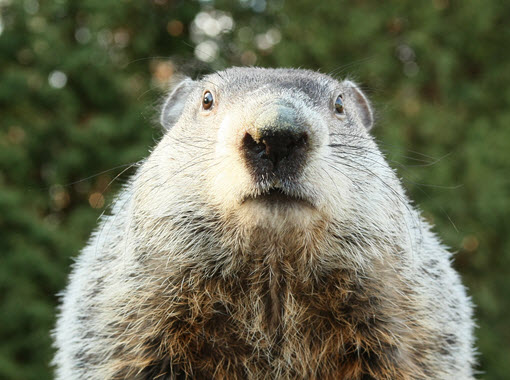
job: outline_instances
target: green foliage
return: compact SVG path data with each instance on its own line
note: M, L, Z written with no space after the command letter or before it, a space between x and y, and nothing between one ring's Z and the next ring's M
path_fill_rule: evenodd
M164 85L177 66L192 74L200 74L207 65L195 63L194 54L209 62L209 69L246 64L312 68L359 81L371 98L379 115L375 133L393 166L397 169L410 193L436 227L436 231L457 254L455 262L477 306L480 369L486 379L503 379L510 371L510 333L504 317L510 312L510 276L510 248L508 215L510 211L509 149L510 131L509 48L510 30L506 25L510 11L510 3L436 0L428 2L320 1L299 0L186 1L157 0L136 2L95 0L39 2L35 0L5 1L0 1L0 229L0 304L0 379L51 379L50 361L52 356L50 331L54 323L58 292L64 288L71 261L86 241L99 216L132 169L127 165L142 159L161 134L154 116ZM215 35L191 25L199 11L212 13L215 8L233 17L234 25Z

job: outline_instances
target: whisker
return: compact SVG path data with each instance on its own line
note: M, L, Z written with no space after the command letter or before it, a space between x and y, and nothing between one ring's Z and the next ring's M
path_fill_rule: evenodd
M119 207L112 220L109 224L109 230L107 231L104 230L106 223L102 223L100 230L98 232L98 241L101 241L101 235L106 232L109 235L112 227L115 223L115 219L120 215L122 210L129 204L134 196L133 192L130 193L122 203ZM170 179L177 174L181 174L184 170L193 166L201 162L204 162L208 160L196 161L208 155L206 153L194 158L192 161L185 166L182 166L176 170ZM149 180L160 176L160 174L157 170L159 169L157 165L147 166L148 171L156 169L156 172ZM99 246L96 244L95 254L97 254ZM125 244L124 253L125 253L127 249L127 243ZM155 186L156 188L163 186L160 184ZM129 230L131 226L129 224L126 229ZM135 178L131 181L136 181L136 176ZM103 217L104 213L103 212L100 217ZM125 235L125 239L129 238Z
M347 71L347 69L355 65L358 65L374 59L376 57L374 56L370 56L364 58L358 59L340 66L328 72L326 75L336 78L342 73L346 71Z
M84 182L99 176L103 174L105 174L118 169L128 167L128 169L135 166L139 165L140 163L144 161L144 159L135 162L119 165L114 167L97 173L81 179L76 181L71 182L61 185L63 187L67 187L80 183ZM42 190L48 189L51 187L43 187L39 189Z
M420 236L423 236L423 232L418 218L410 207L406 199L401 195L394 189L384 180L378 175L364 165L356 161L352 160L347 157L342 157L343 161L342 164L355 170L363 172L379 180L386 188L390 190L399 202L405 207L408 212L408 214L414 222L414 226L413 227L418 229L420 233ZM406 229L411 242L415 241L412 237L411 231L405 222ZM413 254L417 251L413 247L410 252ZM346 161L352 164L350 166Z
M350 137L357 138L361 140L367 140L371 141L372 140L376 142L380 146L385 146L400 149L402 149L402 147L398 145L389 143L381 140L374 137L368 137L360 135L344 133L333 132L328 135L333 136ZM408 149L403 149L406 151L417 155L422 157L433 161L437 161L441 160L451 154L450 152L445 155L440 157L434 157L414 150ZM413 160L420 160L413 157L407 156L403 157ZM422 162L428 162L427 160Z
M423 165L405 165L395 160L388 159L389 161L395 163L405 171L408 175L402 177L402 180L407 183L414 185L419 191L429 199L433 199L431 197L422 187L425 187L439 189L454 190L459 188L464 185L446 186L422 183L413 180L408 176L411 172L408 168L409 166L416 167L425 167L430 166L440 161L449 155L451 153L447 153L447 154L437 159L433 162ZM458 231L455 224L448 213L441 207L441 211L448 219L455 230ZM380 166L385 166L385 164L366 156L362 157L363 161L364 160L372 161L371 162ZM343 144L338 144L337 143L338 147L347 148L359 149L363 150L363 147L355 146L351 146ZM345 158L339 152L335 152L334 155L340 158ZM368 150L367 149L366 153L374 153ZM352 156L352 158L360 158L357 156Z

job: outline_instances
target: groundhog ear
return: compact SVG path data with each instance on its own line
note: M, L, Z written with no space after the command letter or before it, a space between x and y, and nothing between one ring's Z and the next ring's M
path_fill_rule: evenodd
M165 129L170 129L178 120L182 112L188 97L194 87L195 82L189 78L185 78L174 85L172 90L165 100L161 109L160 122Z
M370 130L373 126L374 122L374 118L372 109L369 101L356 84L351 81L343 81L343 85L350 100L354 103L355 107L356 115L367 130Z

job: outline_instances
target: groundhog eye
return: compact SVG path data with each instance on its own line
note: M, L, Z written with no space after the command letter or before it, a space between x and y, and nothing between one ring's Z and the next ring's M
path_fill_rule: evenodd
M204 110L210 110L212 107L214 100L212 93L210 91L206 91L203 96L202 102L202 106Z
M343 97L344 96L340 95L336 98L334 106L335 108L335 113L339 115L343 115L344 113L344 108Z

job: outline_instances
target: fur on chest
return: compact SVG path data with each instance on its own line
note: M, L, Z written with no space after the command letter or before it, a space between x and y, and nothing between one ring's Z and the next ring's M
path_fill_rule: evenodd
M408 313L405 302L400 302L391 280L383 283L346 270L338 270L319 277L304 278L297 274L291 262L264 260L252 262L231 277L202 277L190 270L178 281L161 286L159 291L146 297L141 308L131 315L126 325L118 363L118 377L137 375L141 378L254 378L311 378L380 379L409 378L410 374L419 372L419 359L410 356L409 326L404 322L404 314Z

